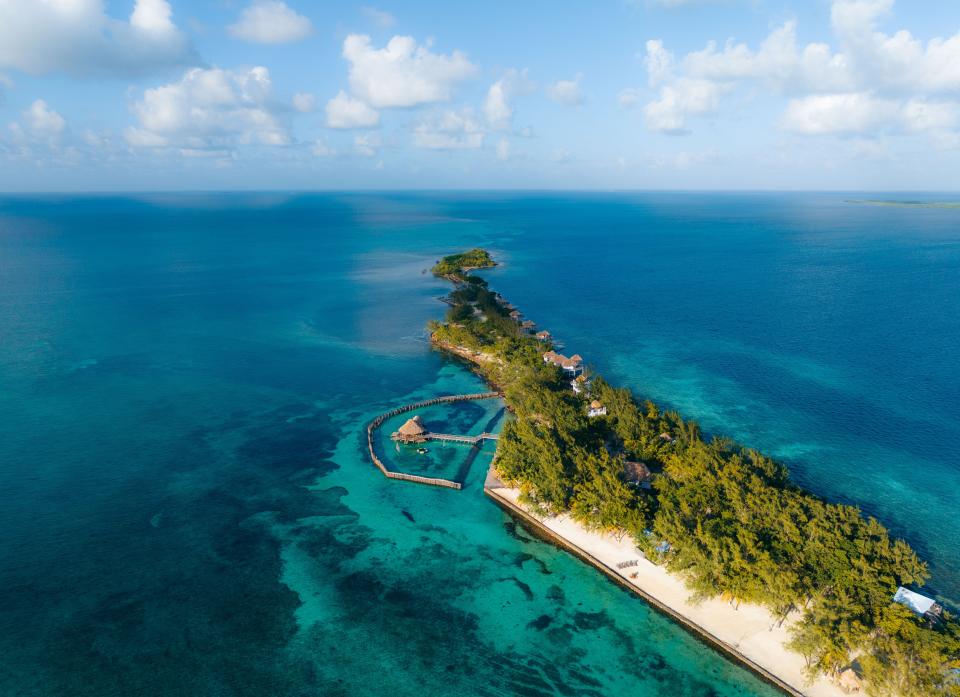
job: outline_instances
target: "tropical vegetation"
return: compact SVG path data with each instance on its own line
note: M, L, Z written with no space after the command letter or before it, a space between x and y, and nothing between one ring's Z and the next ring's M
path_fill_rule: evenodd
M463 278L467 272L476 269L490 268L497 265L488 251L480 248L475 248L465 252L447 256L438 261L432 269L434 275L458 280Z
M505 424L499 440L497 466L500 477L521 489L524 503L547 514L568 512L587 527L632 537L645 555L683 577L698 598L721 596L732 601L764 604L781 620L791 617L792 649L804 656L811 676L822 673L834 675L854 664L872 696L960 695L960 627L948 613L937 623L917 616L891 600L898 586L925 582L928 569L906 542L892 538L882 524L851 506L829 503L793 484L784 465L721 436L705 436L697 425L594 376L578 394L571 389L570 376L542 359L552 344L529 334L511 314L510 306L466 267L490 267L494 260L482 249L441 259L433 273L455 280L445 321L430 323L433 344L473 360L473 367L503 391L513 418ZM624 475L627 462L643 462L653 474L649 489ZM586 406L595 399L608 410L603 417L589 418Z

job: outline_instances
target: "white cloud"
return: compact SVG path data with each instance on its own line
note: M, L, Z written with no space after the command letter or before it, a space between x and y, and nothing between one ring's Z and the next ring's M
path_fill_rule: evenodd
M354 141L354 148L357 153L363 156L372 157L376 155L383 142L378 132L374 132L364 134L355 136Z
M861 92L844 94L816 95L790 101L782 120L782 127L787 130L806 135L856 135L887 130L897 132L923 132L946 137L960 128L960 106L952 102L912 99L905 102Z
M761 81L775 92L843 91L853 89L854 83L847 57L841 53L833 53L827 44L811 43L800 50L796 40L796 22L791 21L774 30L762 43L756 52L742 43L738 44L728 41L722 50L718 50L715 42L711 42L703 50L690 53L684 57L683 64L686 74L697 78L721 81L753 79Z
M414 144L420 148L436 150L451 150L474 149L482 147L486 131L483 125L470 110L464 110L457 112L448 110L439 115L431 115L421 120L414 130Z
M906 30L900 30L891 36L876 29L877 20L889 13L893 6L893 0L834 0L831 9L831 20L834 31L848 52L861 80L878 89L901 89L931 93L960 90L960 31L947 38L935 37L924 44Z
M687 118L715 112L718 108L721 95L726 91L727 87L711 81L686 78L682 78L661 88L657 99L647 104L643 109L648 129L671 134L686 133Z
M98 133L90 129L85 129L82 135L84 143L92 148L100 149L110 144L110 139L106 133Z
M40 99L33 102L29 109L24 111L23 115L26 123L30 130L37 134L49 136L58 136L66 129L66 122L61 115L49 107L44 100Z
M512 103L515 97L531 93L536 89L536 85L529 79L527 70L519 71L511 68L505 72L501 78L491 85L488 90L484 105L484 111L487 121L492 128L499 130L507 130L511 128L512 120L514 111Z
M786 130L809 135L838 134L849 134L860 133L887 125L897 117L899 109L896 101L879 99L867 93L848 93L850 94L818 95L791 100L783 117L782 124Z
M127 142L136 147L170 147L200 151L207 150L228 151L247 144L284 145L289 142L288 132L279 123L271 107L272 84L268 70L262 66L244 70L204 69L197 68L187 71L179 81L144 91L142 98L130 106L140 125L129 128L126 133Z
M396 22L395 17L390 13L371 6L365 6L360 9L366 18L381 28L388 28L393 26Z
M302 40L313 32L313 26L309 19L299 14L280 0L255 0L242 11L238 21L227 28L228 33L235 38L253 43L272 44L290 43Z
M165 0L137 0L127 21L106 16L103 0L0 0L0 69L14 69L33 74L60 72L75 75L139 75L185 64L196 59L195 53L187 40L173 22L170 4Z
M374 49L369 36L352 34L343 41L343 56L350 62L349 81L353 94L374 107L410 107L422 104L449 100L456 85L476 74L477 69L460 50L449 55L433 53L429 44L420 45L410 36L394 36L383 49Z
M314 95L309 93L301 92L293 95L291 103L296 111L303 113L309 113L315 110L316 106L316 99Z
M824 43L798 44L796 22L790 20L772 31L755 49L743 43L727 42L721 49L714 41L676 61L659 40L647 41L645 62L651 86L660 86L658 97L644 107L649 128L665 132L683 132L688 116L716 112L722 95L748 83L773 95L791 96L780 123L785 129L806 134L864 134L884 130L935 132L942 139L959 130L954 94L960 89L960 32L946 38L936 37L924 43L904 29L889 35L878 30L878 21L890 13L895 0L832 0L831 23L837 47ZM630 105L636 93L624 90L620 103Z
M331 128L342 129L365 128L372 128L379 125L380 113L367 104L348 95L344 91L340 91L337 96L328 101L326 108L326 125Z
M511 151L511 143L505 138L501 138L497 144L496 149L496 158L501 161L506 161L510 159Z
M580 85L582 75L578 73L572 80L560 80L551 85L547 91L550 98L554 101L564 105L573 106L580 105L583 101L583 97Z
M673 55L665 49L662 40L650 40L646 42L646 54L644 60L645 65L648 75L648 81L651 86L656 86L667 80L671 76L673 68Z

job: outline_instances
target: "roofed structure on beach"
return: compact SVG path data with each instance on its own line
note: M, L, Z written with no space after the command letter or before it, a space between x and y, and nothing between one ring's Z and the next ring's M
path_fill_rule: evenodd
M941 606L933 599L921 594L901 586L897 591L893 598L894 601L906 607L921 617L935 618L939 617L942 612Z
M837 679L838 686L848 694L860 693L862 690L862 683L856 672L851 668L847 668L841 672Z
M536 323L531 320L526 320L521 323L521 328L528 330L534 329L536 327Z
M546 331L541 331L536 333L535 337L541 341L545 341L550 340L551 336L550 332Z
M521 314L518 310L514 310L509 313L510 317L515 320L519 320Z
M395 440L399 440L407 442L423 442L428 431L422 421L421 417L418 415L413 417L403 424L391 437Z
M544 353L543 358L546 363L550 363L559 367L565 371L575 376L581 374L583 370L583 358L577 354L568 358L551 350Z
M863 684L860 680L860 677L853 668L848 668L837 676L837 685L845 692L850 695L863 691Z

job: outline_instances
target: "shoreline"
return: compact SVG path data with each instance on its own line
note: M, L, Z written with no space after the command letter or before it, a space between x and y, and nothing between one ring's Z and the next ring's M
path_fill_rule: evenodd
M850 693L822 674L809 684L804 675L805 662L801 655L786 648L790 621L779 622L766 608L741 602L738 609L715 597L696 604L689 602L690 592L681 578L647 560L627 537L617 541L612 535L591 532L565 514L559 517L542 518L529 511L518 502L519 490L509 487L500 480L491 465L483 485L483 491L496 505L547 540L603 573L612 581L638 596L654 610L670 619L696 638L755 675L764 682L790 697L849 697ZM490 361L484 354L431 337L431 344L442 353L464 362L470 370L500 391L482 369ZM639 565L620 570L616 568L617 562L639 559ZM627 575L634 572L643 574L634 580ZM763 632L776 635L764 637ZM749 626L749 636L744 628Z
M502 484L491 471L484 484L483 491L496 505L555 544L602 572L611 580L637 595L655 610L671 619L697 638L748 670L768 684L793 697L847 697L848 693L822 675L808 685L803 676L804 658L785 647L784 642L788 635L789 621L777 625L777 620L763 607L743 603L735 610L729 603L713 598L694 605L688 601L690 593L682 580L644 558L641 552L627 539L617 540L611 535L591 532L567 516L542 518L525 509L518 501L519 491ZM616 568L617 563L637 559L640 564L621 570ZM634 579L627 576L635 572L639 575Z

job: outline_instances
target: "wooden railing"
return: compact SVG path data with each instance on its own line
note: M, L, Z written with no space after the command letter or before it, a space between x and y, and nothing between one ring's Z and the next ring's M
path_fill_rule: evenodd
M367 425L367 439L368 451L372 461L387 478L402 480L459 490L463 487L460 482L441 478L429 477L393 471L388 468L376 454L374 446L374 432L388 419L406 412L439 404L455 402L498 398L503 396L498 392L488 392L473 394L443 396L395 408L378 416ZM428 434L436 440L444 440L476 444L483 440L496 438L495 434L484 433L479 436L456 436L448 434Z

